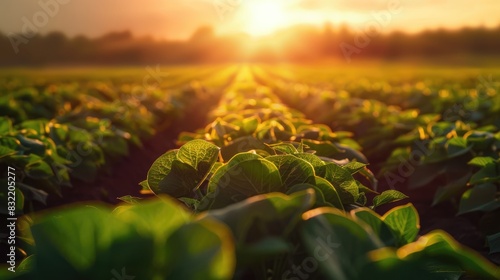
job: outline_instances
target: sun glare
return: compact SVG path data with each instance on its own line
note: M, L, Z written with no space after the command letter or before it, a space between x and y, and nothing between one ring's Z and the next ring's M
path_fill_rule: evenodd
M279 2L251 2L247 4L244 15L245 19L245 30L252 35L259 36L266 35L270 34L278 29L287 25L287 18L285 10L283 5L280 0Z

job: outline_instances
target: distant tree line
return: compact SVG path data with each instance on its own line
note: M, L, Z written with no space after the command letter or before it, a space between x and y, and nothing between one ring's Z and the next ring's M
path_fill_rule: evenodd
M216 36L211 27L202 27L195 31L189 39L182 41L155 40L148 37L134 37L130 31L113 32L94 39L83 36L78 36L71 38L60 32L53 32L45 35L35 34L28 36L21 34L0 34L0 66L41 65L130 65L220 62L263 61L299 61L329 57L344 58L348 61L359 58L376 58L389 59L450 56L451 55L470 55L493 56L500 55L500 25L496 28L464 28L457 30L448 30L442 29L425 31L415 34L395 32L385 34L352 30L346 26L333 27L326 23L322 28L307 26L298 26L280 31L272 37L255 39L245 34L237 34L229 36Z

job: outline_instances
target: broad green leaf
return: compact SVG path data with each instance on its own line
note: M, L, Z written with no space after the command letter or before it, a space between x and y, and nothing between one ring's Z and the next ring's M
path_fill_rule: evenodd
M315 202L314 206L317 207L327 207L333 206L332 204L326 201L323 192L315 185L307 183L302 183L304 184L297 184L289 188L286 192L287 195L290 195L306 191L310 189L314 190L315 198Z
M157 159L155 161L150 168L147 175L147 182L149 187L155 192L159 191L159 183L169 174L172 167L172 162L176 159L176 155L179 150L171 150L161 156Z
M256 195L272 192L284 192L285 188L281 180L278 168L271 162L261 158L240 162L228 168L220 167L211 179L209 183L209 192L206 196L211 196L212 204L212 208L220 208Z
M385 268L385 273L382 274L372 267L366 274L372 276L383 275L398 278L404 278L408 276L408 271L412 271L418 275L427 277L424 279L455 279L465 272L481 279L498 279L500 276L500 270L477 253L462 246L446 233L442 231L437 230L420 237L417 241L406 245L394 251L393 249L385 248L376 251L370 252L370 257L373 262L378 263L377 269L381 270Z
M219 223L208 220L192 222L182 226L172 234L168 238L165 246L160 249L166 253L166 259L159 267L162 271L161 278L166 279L230 279L233 275L236 262L234 247L231 234L228 228Z
M311 148L309 149L315 151L316 156L330 157L334 158L333 157L342 153L343 152L339 148L329 141L323 141L307 140L303 140L303 144Z
M480 167L485 167L486 165L495 163L495 159L491 157L474 157L473 159L468 162L468 164Z
M278 144L273 144L269 145L271 148L284 154L297 154L298 152L298 151L294 145L290 143L276 143Z
M245 134L250 135L255 132L258 126L260 121L258 118L259 117L251 117L243 120L243 122L241 128L244 132Z
M316 176L315 177L315 182L316 188L320 190L321 191L326 202L330 203L333 206L339 209L343 210L344 208L342 202L336 189L329 181L323 178Z
M373 206L374 208L379 206L385 204L401 200L409 197L399 191L393 190L387 190L378 195L373 198Z
M48 193L44 191L27 185L23 183L18 183L15 185L22 191L24 198L25 201L37 201L45 205L47 200Z
M263 157L253 152L242 152L244 153L240 153L232 157L227 164L228 167L231 167L237 164L248 160L260 159Z
M279 171L281 178L282 183L286 190L294 185L303 183L314 184L315 180L314 178L315 174L312 165L305 161L292 155L277 155L275 156L266 157L266 161L267 160L275 164Z
M102 279L102 275L109 275L113 269L118 270L125 266L129 274L146 279L153 275L144 267L151 267L154 256L154 242L150 239L139 235L134 226L122 222L113 216L106 207L88 206L68 209L63 212L55 212L37 219L31 229L36 245L36 269L32 271L41 279ZM134 251L142 254L129 254ZM59 268L55 271L53 267Z
M130 204L137 204L141 202L142 198L136 197L129 195L125 196L119 197L117 199Z
M8 157L17 153L17 151L8 147L4 146L3 147L0 143L0 159Z
M44 156L46 151L46 150L45 146L43 142L37 139L34 139L26 137L20 134L15 137L20 141L21 145L26 148L31 153L33 153L39 156Z
M237 154L230 159L227 163L221 166L216 170L215 169L214 173L210 179L208 187L208 192L215 192L217 187L217 184L212 183L214 182L218 182L226 173L228 169L238 164L239 163L250 160L255 160L262 159L262 157L252 152L243 152L245 153L241 153Z
M114 157L127 156L129 151L128 143L127 142L124 138L118 137L114 136L116 137L104 137L103 140L98 144L101 146L103 151L109 156Z
M466 153L473 147L472 145L468 145L467 140L461 137L455 137L450 139L449 139L446 144L447 153L449 158L453 158L462 155Z
M290 249L284 241L297 227L301 220L302 214L313 207L314 201L314 192L310 189L287 196L281 193L271 193L253 197L221 209L208 211L200 214L199 219L215 219L227 225L231 230L236 242L237 248L238 261L240 265L260 262L261 259L269 256L281 254Z
M221 148L221 154L224 161L227 161L237 154L239 153L246 152L253 150L262 151L269 154L274 154L274 151L270 147L266 145L261 141L252 136L239 137L241 138L236 139L227 145Z
M358 172L364 168L367 164L355 161L350 161L350 162L342 166L345 169L349 170L351 174L354 174Z
M355 149L346 145L341 144L333 143L341 152L339 155L328 156L332 158L341 160L346 158L352 161L354 160L363 163L368 163L368 159L362 153ZM346 139L342 142L355 142L349 139Z
M207 174L212 166L217 160L219 153L219 148L211 143L201 139L197 139L189 142L185 144L178 150L177 155L177 159L184 163L188 164L196 170L201 174Z
M310 163L314 168L325 165L325 162L322 160L317 156L313 154L307 153L298 153L293 155L304 160Z
M282 237L266 237L262 239L254 242L248 246L244 246L237 250L237 255L238 265L241 266L248 264L251 264L264 261L283 254L291 253L293 250L293 245L288 242Z
M322 166L315 168L316 175L325 179L331 183L335 188L338 192L340 197L343 204L355 203L358 198L359 194L359 189L357 184L355 180L349 171L334 163L329 163Z
M160 194L167 194L177 198L191 195L193 191L198 185L202 183L203 178L192 166L175 159L172 163L170 172L159 182L157 189L152 189L155 193Z
M55 176L51 167L47 162L40 160L41 161L37 161L31 162L25 166L25 171L27 176L34 179L47 179L52 178Z
M394 232L398 239L398 245L402 245L407 244L414 241L420 229L420 225L418 213L415 207L411 203L403 206L399 206L392 209L385 213L382 219Z
M20 142L16 137L10 136L0 136L0 146L2 146L12 150L18 151L23 150Z
M184 207L182 207L180 203L167 196L162 196L157 199L148 200L134 204L123 204L115 209L113 213L115 217L128 223L132 223L136 226L138 231L145 235L148 234L159 237L167 236L182 225L187 223L192 219L191 216Z
M3 117L0 117L0 135L7 134L13 130L12 121L10 118L1 116Z
M382 242L370 231L366 225L358 223L344 214L340 209L326 208L318 208L304 213L303 217L304 221L301 230L301 236L309 255L318 258L318 264L326 278L343 280L358 279L359 272L357 267L365 261L364 256L368 252L383 246Z
M484 183L496 182L500 182L500 173L499 166L500 168L500 163L496 162L492 163L488 163L472 176L469 183L473 185Z
M500 208L500 201L497 197L498 193L498 188L495 184L489 183L474 186L465 192L462 196L460 201L459 210L458 214L462 214L477 211L481 211L488 212Z
M37 134L42 134L45 132L45 128L48 122L49 121L45 120L39 119L41 120L29 120L25 121L18 125L18 127L25 129L31 129L35 131L36 131Z
M394 233L391 229L382 219L382 217L369 208L359 208L351 211L351 215L362 221L367 224L386 246L392 247L397 245L397 238Z

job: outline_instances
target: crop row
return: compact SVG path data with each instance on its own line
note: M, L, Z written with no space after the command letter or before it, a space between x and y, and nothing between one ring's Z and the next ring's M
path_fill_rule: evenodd
M63 188L72 186L76 181L88 183L94 182L99 175L109 170L113 163L128 155L131 145L140 147L143 140L148 138L158 131L167 128L201 96L207 95L207 90L200 84L191 84L170 90L172 84L184 82L173 72L160 80L155 81L161 73L153 73L143 78L149 83L140 83L142 77L136 74L108 80L98 79L88 81L86 76L71 76L72 82L64 82L65 78L59 74L55 79L49 75L44 79L13 78L5 77L1 78L0 117L0 166L3 174L9 166L16 169L16 215L27 213L39 208L43 208L49 195L61 196ZM235 71L234 67L227 67L216 75L210 73L214 81L212 86L223 86L222 80L228 80ZM7 200L7 190L2 190L2 200ZM7 215L3 208L1 213Z
M455 204L458 215L477 212L483 213L478 225L486 236L491 253L500 252L500 228L495 221L500 220L500 169L499 165L500 151L500 133L498 119L500 112L500 84L494 82L484 83L480 80L469 88L460 85L427 87L425 93L412 91L392 95L401 95L405 98L414 100L423 99L422 103L415 103L416 109L403 109L371 98L385 99L383 94L366 91L364 97L341 90L334 91L321 89L314 86L298 85L273 79L259 68L254 70L263 83L271 84L281 97L294 107L299 108L309 116L313 115L316 119L329 120L332 127L339 127L354 132L370 162L379 168L377 178L389 188L401 190L434 205L450 201ZM433 114L422 113L431 104ZM422 82L418 82L419 87L425 87ZM308 102L304 104L303 99L307 98Z
M399 279L410 276L415 279L440 279L459 276L465 273L485 279L496 279L500 274L497 268L441 231L418 236L419 220L417 212L411 204L396 207L381 216L372 210L380 205L405 198L403 194L392 190L376 195L366 208L368 194L376 193L370 186L376 182L364 163L365 159L348 133L331 131L328 127L314 124L299 113L284 106L272 91L241 79L225 93L219 107L213 111L214 121L203 130L180 136L181 148L167 152L154 163L141 185L160 197L144 201L130 196L121 199L128 201L114 209L102 205L78 206L34 216L32 221L25 217L23 236L35 244L29 257L18 267L20 273L8 279L108 279L116 274L145 279L328 279ZM241 71L244 78L249 72Z

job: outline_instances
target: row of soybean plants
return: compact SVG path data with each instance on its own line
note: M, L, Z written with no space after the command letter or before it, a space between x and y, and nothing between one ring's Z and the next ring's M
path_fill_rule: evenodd
M422 92L410 91L406 99L423 100L415 109L405 109L372 99L354 98L349 92L342 90L322 90L312 86L283 83L274 83L276 90L293 106L301 109L308 115L313 115L335 127L339 127L354 132L370 162L379 162L377 178L391 188L404 190L415 194L419 193L419 197L430 204L435 205L445 202L451 202L459 215L470 213L482 213L479 223L480 230L484 233L491 253L500 253L500 226L497 222L500 218L500 133L498 119L500 112L500 82L483 83L479 78L476 84L469 86L459 81L451 84L434 82L427 85L422 81L417 84ZM268 83L273 81L261 72L259 76Z
M7 186L7 169L15 169L16 179L16 215L30 212L45 205L48 195L61 195L62 188L72 186L76 180L92 183L101 172L110 167L110 163L126 156L131 145L141 146L141 141L155 133L155 127L166 127L184 110L190 99L200 89L191 87L166 92L159 87L144 87L138 78L134 82L118 80L104 81L82 78L71 82L62 78L49 81L26 80L21 78L7 78L1 79L0 96L0 156L1 182L3 186ZM12 198L12 194L3 188L0 194L5 201ZM2 208L0 213L6 215L7 208Z
M378 194L368 203L367 194L376 192L369 186L375 182L364 161L364 156L355 149L354 141L345 132L333 132L325 126L313 124L301 114L284 106L269 89L250 85L242 85L225 94L219 106L213 113L216 119L201 131L180 135L181 148L167 152L155 161L141 185L159 197L145 200L129 196L121 198L127 202L113 209L103 205L81 206L36 216L26 222L24 237L33 241L32 255L18 267L18 274L7 279L108 279L115 275L145 279L403 279L444 279L457 278L464 274L482 279L495 279L500 276L497 268L470 250L461 246L444 232L436 231L419 237L419 217L412 204L396 207L381 216L372 209L406 197L395 190Z

